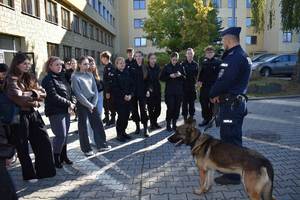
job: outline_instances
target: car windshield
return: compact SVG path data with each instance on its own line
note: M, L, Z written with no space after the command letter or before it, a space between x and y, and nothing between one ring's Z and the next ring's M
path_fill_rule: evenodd
M268 57L267 57L264 59L263 60L264 62L268 62L277 57L279 56L273 55Z
M255 62L261 62L265 60L265 59L270 57L271 56L275 56L272 54L259 54L261 55L257 55L252 58L252 61Z

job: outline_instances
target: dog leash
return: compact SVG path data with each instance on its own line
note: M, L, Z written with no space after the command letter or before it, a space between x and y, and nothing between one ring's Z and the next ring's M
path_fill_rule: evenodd
M212 118L205 127L203 131L204 132L205 132L210 128L214 125L213 124L216 120L219 110L219 104L214 104L213 109L213 116Z

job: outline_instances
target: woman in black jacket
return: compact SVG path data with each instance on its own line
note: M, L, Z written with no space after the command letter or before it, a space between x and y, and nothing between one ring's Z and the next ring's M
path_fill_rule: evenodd
M51 129L55 136L53 140L53 146L55 166L58 168L62 168L62 163L64 162L67 164L72 164L72 161L69 160L67 156L67 137L69 129L70 123L70 116L69 111L74 109L75 105L75 99L71 93L71 88L65 77L63 73L61 73L62 67L62 61L57 57L50 57L45 64L45 68L48 73L43 80L42 83L43 88L46 90L47 95L45 99L45 115L49 118Z
M166 82L165 91L165 101L167 105L167 113L166 117L167 125L167 130L169 131L176 130L176 123L179 116L182 99L184 93L183 92L183 81L185 76L184 73L182 66L178 63L179 55L177 52L175 52L171 54L171 62L165 66L163 70L162 71L160 78L162 81ZM171 126L171 120L172 122L172 129Z
M159 66L156 62L156 57L154 53L149 53L148 56L148 67L147 65L148 71L148 75L147 79L148 85L146 96L148 97L147 100L147 106L149 115L150 123L150 129L153 130L160 128L162 128L157 124L157 119L160 115L161 111L161 87L159 78L160 74L160 70L161 71Z

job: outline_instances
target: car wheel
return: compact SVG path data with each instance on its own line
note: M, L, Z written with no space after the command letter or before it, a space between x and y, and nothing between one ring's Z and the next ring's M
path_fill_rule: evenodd
M261 76L268 77L271 75L271 69L269 68L264 68L262 69L261 70Z

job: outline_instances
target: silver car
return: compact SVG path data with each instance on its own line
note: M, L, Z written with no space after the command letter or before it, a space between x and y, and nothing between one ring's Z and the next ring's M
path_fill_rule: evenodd
M289 76L293 74L297 61L297 55L295 54L280 54L278 55L277 55L265 58L262 62L257 63L256 66L252 66L253 71L254 70L257 70L263 76L267 77L273 75L287 75Z

